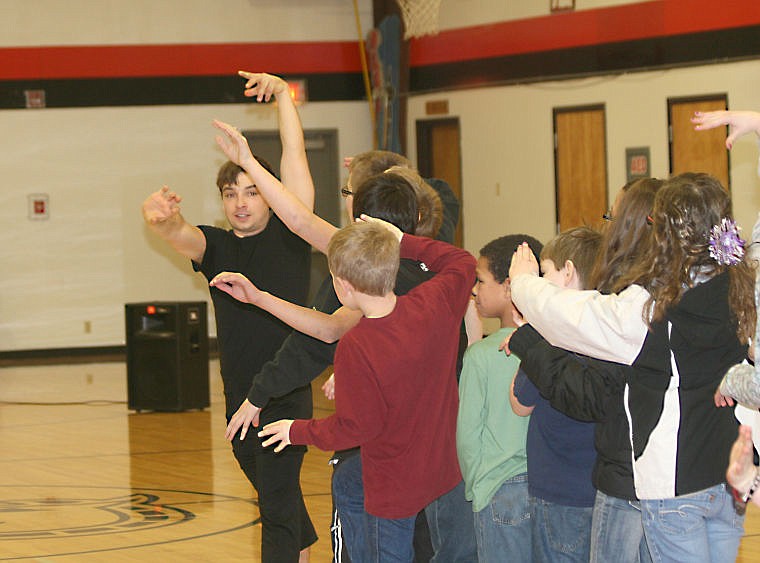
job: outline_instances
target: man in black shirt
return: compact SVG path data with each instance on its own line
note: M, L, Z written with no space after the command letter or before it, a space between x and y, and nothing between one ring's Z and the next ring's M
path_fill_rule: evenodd
M196 227L185 221L179 210L180 196L165 187L148 197L143 204L144 218L149 227L182 255L192 260L193 268L210 280L221 271L242 271L260 286L297 303L304 303L308 292L311 251L308 244L292 233L272 211L250 176L237 164L228 162L220 168L217 180L226 218L233 229L226 230L204 225ZM232 442L233 452L241 468L257 491L262 524L262 561L290 563L308 560L308 547L318 539L305 507L300 487L300 473L305 447L283 455L261 447L261 441L253 434ZM216 314L217 334L228 423L247 395L254 375L280 348L292 329L265 311L244 305L214 287L210 289ZM282 177L298 200L309 209L313 208L314 190L307 163L300 122L286 83L282 79L264 74L241 73L248 81L246 95L268 100L273 94L277 99L283 151L281 165ZM269 402L261 418L267 421L278 420L284 416L301 418L312 416L311 390L307 384ZM271 167L259 159L260 163L271 171Z

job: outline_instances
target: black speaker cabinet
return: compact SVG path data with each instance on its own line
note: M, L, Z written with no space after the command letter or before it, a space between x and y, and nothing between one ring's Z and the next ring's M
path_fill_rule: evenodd
M155 302L125 304L128 395L128 408L132 410L178 411L209 408L209 369L207 315L207 304L203 302Z

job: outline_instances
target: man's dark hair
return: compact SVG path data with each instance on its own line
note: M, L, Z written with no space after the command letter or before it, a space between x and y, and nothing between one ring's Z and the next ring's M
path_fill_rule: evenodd
M538 261L543 245L538 240L528 235L520 234L514 234L497 238L486 244L480 251L480 256L486 258L488 261L490 271L498 283L503 283L507 278L512 257L518 246L526 241Z
M240 173L245 171L243 168L231 161L227 161L219 169L217 177L216 184L221 194L224 187L235 184ZM265 159L256 155L252 155L259 163L265 169L273 176L279 179L272 167Z
M354 218L358 218L362 214L382 219L397 226L402 232L413 234L416 228L419 215L416 194L405 178L397 174L388 172L371 176L355 189L352 206Z

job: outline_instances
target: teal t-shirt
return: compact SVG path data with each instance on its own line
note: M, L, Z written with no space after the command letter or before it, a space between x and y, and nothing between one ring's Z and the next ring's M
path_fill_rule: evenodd
M460 400L457 424L457 452L464 481L466 498L473 502L473 511L478 512L487 506L495 493L505 481L527 471L526 441L529 418L517 416L511 409L509 398L510 386L519 366L519 361L514 355L508 356L497 348L514 328L503 328L469 347L464 356L459 389Z

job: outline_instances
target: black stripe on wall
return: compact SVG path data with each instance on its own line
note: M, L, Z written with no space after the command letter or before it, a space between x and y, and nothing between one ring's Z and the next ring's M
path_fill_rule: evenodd
M760 25L742 28L721 30L692 34L631 41L493 58L425 66L411 69L410 87L411 93L501 84L533 82L633 71L650 70L752 59L760 57Z
M459 88L564 79L576 77L698 65L760 58L760 25L747 27L557 50L410 68L410 94ZM0 81L0 109L24 108L26 104L24 90L45 90L46 106L54 108L80 107L244 103L240 77L234 76L203 76ZM309 101L353 101L365 99L361 72L337 73L284 76L288 79L306 79Z
M33 80L19 81L0 81L0 109L26 108L25 90L45 90L46 107L55 108L80 107L203 104L243 103L249 100L243 96L243 83L239 76L193 76L171 77ZM309 101L348 101L364 99L364 87L360 72L290 76L285 79L306 79Z

